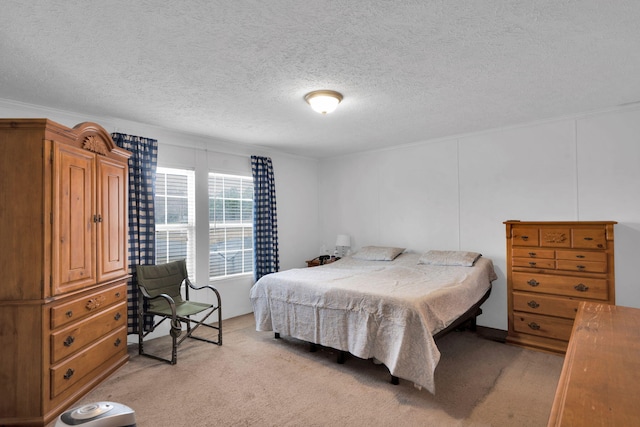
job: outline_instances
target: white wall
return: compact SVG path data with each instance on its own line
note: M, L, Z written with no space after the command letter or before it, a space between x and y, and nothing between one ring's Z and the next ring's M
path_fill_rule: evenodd
M640 109L633 109L612 111L462 136L445 140L429 141L393 149L370 152L345 157L321 160L319 173L321 226L321 241L332 248L337 233L351 234L353 249L369 244L404 246L411 250L446 249L474 250L493 260L499 277L478 321L482 325L502 329L507 329L505 220L615 220L616 280L617 304L640 308L640 288L633 268L640 251Z
M82 121L96 121L110 132L114 131L158 139L162 166L193 167L201 177L210 171L248 173L250 154L271 156L274 164L277 190L281 270L304 266L304 261L317 255L323 245L332 250L337 234L351 234L353 249L369 244L402 245L412 250L447 249L477 250L494 261L499 277L478 324L503 329L507 329L505 263L506 246L503 221L510 219L531 220L616 220L616 288L618 305L640 307L640 286L635 279L634 264L640 248L640 108L623 109L433 141L426 141L402 147L318 161L222 141L217 141L118 119L95 117L0 100L0 117L46 117L70 127ZM237 279L216 282L223 295L225 318L249 312L248 292L253 280L248 276ZM196 278L206 277L207 240L199 240ZM201 205L199 215L207 215Z
M101 125L109 132L117 132L157 139L159 146L158 162L160 166L193 169L196 175L196 191L204 196L196 207L196 216L205 219L197 222L196 283L205 285L208 275L208 224L207 175L209 171L251 176L250 156L255 154L272 157L276 184L279 242L281 269L306 266L305 260L315 257L319 246L318 215L318 160L311 159L239 144L208 139L189 134L182 134L138 123L103 117L94 117L8 101L0 99L0 118L47 118L70 127L84 121L92 121ZM228 318L252 312L248 291L253 284L253 275L244 275L229 279L217 280L212 283L221 292L223 303L223 318ZM166 334L166 330L160 329L156 335Z

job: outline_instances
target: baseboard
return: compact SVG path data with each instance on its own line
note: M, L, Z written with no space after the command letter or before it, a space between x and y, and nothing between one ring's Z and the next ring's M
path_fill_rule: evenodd
M484 326L477 326L477 334L482 337L486 339L504 343L506 342L507 332L506 330L497 329Z

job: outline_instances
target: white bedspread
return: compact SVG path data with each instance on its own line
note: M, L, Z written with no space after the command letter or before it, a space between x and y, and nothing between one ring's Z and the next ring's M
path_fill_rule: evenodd
M419 254L404 253L393 261L362 261L347 257L333 263L319 267L288 270L263 276L252 288L250 293L258 331L271 331L348 352L360 358L376 358L387 366L392 375L411 381L434 393L434 371L441 357L432 335L445 328L466 311L483 296L497 277L491 260L481 257L473 267L425 265L418 264Z

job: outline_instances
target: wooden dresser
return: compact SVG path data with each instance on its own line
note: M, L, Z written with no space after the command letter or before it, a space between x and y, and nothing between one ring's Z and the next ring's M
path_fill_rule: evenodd
M592 302L581 302L564 362L549 420L548 426L612 426L640 426L640 406L637 399L640 394L640 309L624 307Z
M46 119L0 119L0 341L0 425L46 425L127 360L127 181L127 161L130 153L117 147L104 129L94 123L83 123L71 129Z
M614 245L614 221L580 222L538 222L506 221L507 256L508 328L507 342L557 353L565 353L580 300L587 300L615 304Z

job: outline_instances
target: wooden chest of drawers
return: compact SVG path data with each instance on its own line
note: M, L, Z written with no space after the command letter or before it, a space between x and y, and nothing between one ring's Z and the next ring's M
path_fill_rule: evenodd
M49 342L50 346L49 352L50 399L56 399L67 390L73 390L85 384L89 378L93 382L93 375L88 375L96 370L113 371L112 363L105 364L106 360L116 359L118 366L127 360L127 328L126 281L118 284L100 288L96 290L81 294L60 304L55 304L48 309L51 314L50 322L51 326Z
M506 221L507 255L508 327L507 342L554 352L565 353L580 300L611 304L615 303L614 248L614 221L580 222L534 222Z

